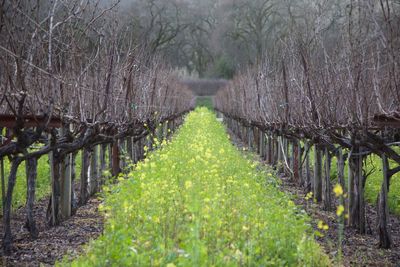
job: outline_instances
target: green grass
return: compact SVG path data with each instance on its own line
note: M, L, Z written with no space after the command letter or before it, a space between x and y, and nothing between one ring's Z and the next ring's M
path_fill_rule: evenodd
M48 163L48 156L44 156L39 159L38 164L37 172L36 189L36 199L38 200L50 194L50 167ZM16 209L26 204L26 194L27 184L25 168L25 162L22 162L18 169L13 195L12 208ZM5 191L7 191L7 184L8 176L10 169L10 163L8 159L4 159L5 167L5 178L6 182ZM2 213L2 203L0 203L1 208L0 213Z
M103 235L88 245L84 254L70 264L67 257L58 265L86 266L281 266L330 266L329 260L314 240L309 217L293 203L289 196L279 190L278 181L271 171L249 159L231 144L223 126L207 108L200 108L188 115L185 122L170 143L155 141L160 148L148 154L145 160L137 164L131 172L119 178L120 183L105 187L105 202L100 208L105 214L105 226Z
M365 198L370 204L375 205L381 186L383 180L382 167L382 162L380 157L374 154L368 156L366 163L366 172L369 173L371 172L367 179L365 189ZM397 173L391 178L389 195L388 196L388 203L390 212L394 214L400 215L400 173ZM333 183L337 183L337 160L335 156L332 160L331 173L331 179ZM313 167L314 156L314 152L312 148L309 153L310 153L310 163ZM345 170L344 168L346 185L347 187L348 168L346 160ZM391 160L389 160L391 168L398 166L398 164ZM399 149L396 150L399 152Z
M46 154L39 159L38 163L37 174L35 198L37 200L43 199L49 195L51 191L50 170L49 160ZM25 205L26 204L27 184L25 168L25 162L22 162L18 169L17 174L16 183L14 188L12 206L13 210ZM79 152L76 158L76 180L80 180L81 160L81 153ZM10 161L6 158L4 159L5 175L5 183L6 181L5 191L7 191L7 184L8 176L10 169ZM0 201L0 214L2 214L2 201Z
M382 162L380 157L375 155L371 155L367 161L368 162L367 167L368 171L375 169L375 171L367 178L365 191L365 195L366 199L369 203L376 204L376 200L380 190L383 179L382 171ZM388 196L388 203L390 212L395 214L400 215L400 173L396 173L391 179L390 186L390 190ZM398 166L394 161L390 161L391 168Z
M208 109L212 110L214 109L213 105L212 98L211 96L198 96L196 99L196 107L207 107Z

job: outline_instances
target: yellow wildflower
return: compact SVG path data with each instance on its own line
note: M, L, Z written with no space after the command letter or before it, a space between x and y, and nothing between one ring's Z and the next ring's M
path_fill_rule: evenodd
M336 216L341 216L343 214L344 210L344 206L343 205L339 205L337 208L336 214L338 215Z
M338 197L342 195L343 195L343 189L341 185L340 184L336 184L333 191L334 191L334 192L337 198Z
M186 181L185 184L185 188L188 189L192 187L192 182L190 181Z
M321 220L319 220L317 226L318 228L324 230L328 230L329 228L330 227Z
M312 199L313 195L313 193L311 190L310 192L306 194L305 199L306 200Z

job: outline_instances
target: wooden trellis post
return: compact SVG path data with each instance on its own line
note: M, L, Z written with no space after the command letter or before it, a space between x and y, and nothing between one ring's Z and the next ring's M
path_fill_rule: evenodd
M115 140L112 144L112 149L111 154L112 160L111 158L112 165L111 163L112 174L113 176L117 176L120 172L120 158L119 151L118 140Z
M364 188L363 163L362 148L358 147L353 147L353 151L349 159L349 222L351 226L359 230L360 233L365 233L365 211Z
M337 172L338 182L342 187L344 191L346 187L345 188L344 173L345 159L343 153L343 151L341 147L339 147L337 151Z
M113 167L113 142L112 142L108 144L108 168L112 173Z
M103 173L106 169L106 156L107 144L101 144L100 149L100 175L102 177L102 180L100 184L103 184L103 180Z
M125 158L126 154L126 142L125 138L121 138L117 140L118 145L119 149L119 167L120 171L124 171L124 170L126 166L126 162Z
M297 158L295 158L296 156L296 148L295 141L293 140L288 140L289 146L291 151L290 152L290 156L288 155L289 164L291 171L290 175L294 182L295 181L297 184L297 180L298 176L296 176L295 170L295 166Z
M26 225L32 239L33 238L34 239L38 237L38 232L34 218L34 211L33 213L35 198L36 183L37 173L37 158L31 158L27 160L26 161L26 169L27 185L26 220Z
M304 155L305 159L304 163L305 165L305 186L308 191L312 191L314 187L313 184L313 179L311 179L310 160L311 146L309 142L307 140L304 145Z
M89 185L89 189L90 195L93 195L98 189L98 175L99 177L98 170L98 147L97 145L92 148L90 166Z
M322 179L322 195L323 207L326 211L331 209L331 186L330 179L331 161L331 157L329 151L327 147L325 147L323 151L324 157L324 173Z
M76 152L71 153L71 216L74 215L78 207L77 199L76 194L74 188L74 184L76 180L76 158L79 152L78 151L74 151Z
M88 178L89 174L87 173L89 172L90 158L91 154L89 150L90 149L84 148L82 152L82 156L81 173L81 179L80 198L80 205L83 205L87 203L88 197Z
M382 248L390 248L392 244L392 240L390 232L388 228L389 214L389 207L387 203L388 199L388 192L391 175L389 172L389 163L387 157L383 153L382 158L382 163L383 179L380 192L378 197L377 204L377 211L378 215L377 222L377 228L379 236L379 246Z
M71 160L72 155L68 153L61 162L61 171L60 169L61 175L61 187L60 194L61 192L60 200L61 216L62 220L64 220L71 216L71 192L72 188L71 169Z
M262 160L265 160L266 156L265 154L266 148L265 133L263 131L259 130L259 145L260 149L259 147L260 153L259 151Z
M51 151L49 154L51 185L52 192L51 195L51 204L49 212L51 213L47 215L49 215L48 218L48 224L52 226L57 225L59 222L59 218L60 190L60 168L61 164L59 163L57 158L56 155L57 152Z
M322 173L322 153L320 145L316 144L314 147L314 184L313 182L314 187L313 194L315 199L319 202L322 200L322 185L321 181Z

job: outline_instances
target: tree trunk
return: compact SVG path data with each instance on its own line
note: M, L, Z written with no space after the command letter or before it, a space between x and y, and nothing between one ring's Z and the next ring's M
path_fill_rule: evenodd
M321 149L319 145L315 145L314 148L314 186L314 190L313 194L315 199L319 202L322 200L322 181L321 183L322 177L322 156Z
M324 148L324 160L325 158L324 165L324 173L322 181L322 194L323 206L324 210L328 210L328 212L331 208L331 186L330 177L331 161L331 157L329 153L328 148Z
M16 180L17 171L19 166L22 161L18 158L17 157L11 160L11 167L9 175L8 183L7 192L5 200L3 219L4 230L3 245L4 254L6 255L10 255L12 247L12 235L10 222L11 220L12 196Z
M379 247L387 249L391 247L392 241L390 232L388 228L389 213L389 209L388 204L387 205L390 177L388 173L389 171L389 163L387 157L384 155L382 155L382 162L383 180L377 202L377 215L378 213L377 222L377 228L379 236Z
M349 170L351 174L349 181L349 211L350 209L349 218L349 222L351 226L359 230L361 234L365 233L365 214L364 191L364 180L362 170L363 165L362 158L360 155L361 150L358 148L353 148L353 154L349 160Z
M25 225L28 230L30 234L31 238L36 239L38 236L38 232L34 218L33 207L34 209L36 183L37 173L37 159L35 158L31 158L26 161L27 190L27 194L26 213L26 223Z

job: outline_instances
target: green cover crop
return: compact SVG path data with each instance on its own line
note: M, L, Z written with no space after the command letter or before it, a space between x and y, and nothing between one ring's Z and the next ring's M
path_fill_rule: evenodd
M70 264L66 257L61 264L77 266L276 266L326 266L330 264L328 259L314 240L309 218L293 203L287 195L279 190L277 180L269 170L263 168L245 157L230 141L222 124L217 121L214 114L205 108L200 108L188 115L185 122L171 142L155 140L160 149L151 153L117 184L105 188L105 201L101 208L104 212L106 221L103 235L88 245L86 253Z

